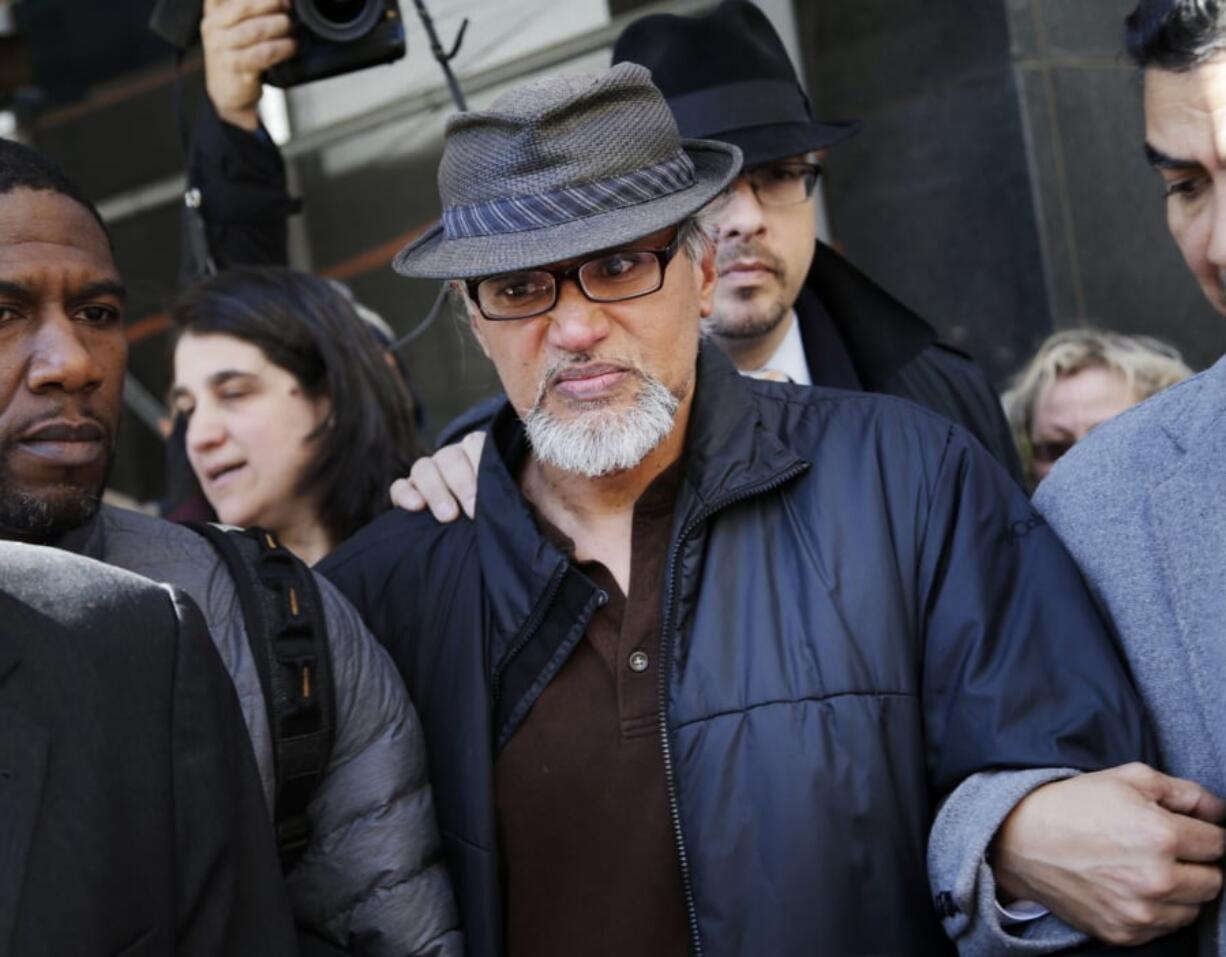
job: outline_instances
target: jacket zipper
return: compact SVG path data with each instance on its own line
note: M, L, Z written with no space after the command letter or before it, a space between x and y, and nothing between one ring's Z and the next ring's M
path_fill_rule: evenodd
M494 670L491 681L492 700L496 711L500 696L502 676L513 660L531 640L543 621L557 595L568 568L568 562L563 561L559 565L548 584L532 615L506 653L501 662Z
M665 770L666 786L675 842L678 853L690 932L693 957L702 957L703 953L687 853L685 848L667 720L667 698L671 661L672 614L676 591L680 552L692 533L718 511L737 503L778 488L808 469L808 463L800 463L767 482L737 492L716 501L700 512L683 528L669 556L668 571L668 584L662 618L663 627L660 650L661 660L658 676L658 725Z

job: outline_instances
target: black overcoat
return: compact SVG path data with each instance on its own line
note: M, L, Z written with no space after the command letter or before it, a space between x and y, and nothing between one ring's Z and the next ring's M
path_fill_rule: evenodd
M828 316L865 391L900 397L930 409L968 429L1021 485L1021 468L1013 439L998 396L983 372L969 356L940 342L933 327L879 286L837 252L818 241L813 262L795 306L810 371L821 369L822 319ZM826 384L816 374L814 384Z

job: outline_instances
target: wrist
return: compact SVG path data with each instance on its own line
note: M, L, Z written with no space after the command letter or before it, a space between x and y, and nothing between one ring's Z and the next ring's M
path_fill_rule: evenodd
M260 127L260 117L256 106L234 108L224 108L217 105L214 100L214 110L221 121L249 132L254 132Z
M1025 855L1018 852L1025 842L1019 833L1024 827L1024 821L1018 819L1024 816L1024 806L1029 798L1024 798L1013 810L1001 825L990 845L986 857L996 885L996 899L1004 907L1015 901L1034 899L1034 892L1027 881L1025 871Z

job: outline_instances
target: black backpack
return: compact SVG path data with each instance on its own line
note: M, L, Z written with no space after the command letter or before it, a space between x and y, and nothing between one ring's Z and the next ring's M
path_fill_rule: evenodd
M224 561L235 584L243 613L246 633L259 676L270 729L275 774L274 826L283 873L289 874L311 840L311 826L305 811L326 770L335 736L335 701L325 615L318 585L309 567L279 542L272 533L259 528L225 529L205 523L192 523L188 526L208 540Z

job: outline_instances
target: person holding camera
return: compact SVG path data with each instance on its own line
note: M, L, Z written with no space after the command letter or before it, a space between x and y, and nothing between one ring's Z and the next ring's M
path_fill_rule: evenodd
M197 118L190 150L188 203L203 221L202 236L189 238L183 276L190 280L232 265L288 265L286 219L300 207L288 194L283 160L277 147L260 122L258 109L264 81L287 87L399 59L405 52L404 28L396 1L331 4L316 0L197 0L207 95ZM194 36L186 8L170 8L171 0L163 0L150 25L172 45L187 47Z
M265 71L292 58L297 50L290 13L291 0L205 0L200 26L207 94L198 114L189 163L189 184L199 199L209 254L218 268L234 265L284 265L288 263L287 219L298 207L288 195L282 156L260 121L258 110Z

